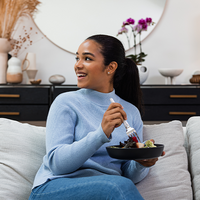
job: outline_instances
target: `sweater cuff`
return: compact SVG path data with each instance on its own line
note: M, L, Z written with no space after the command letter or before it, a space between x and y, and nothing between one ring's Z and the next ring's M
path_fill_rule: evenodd
M98 129L99 134L100 132L100 136L102 143L105 143L110 142L110 141L112 138L112 136L111 136L108 138L104 132L101 126L101 124Z
M136 165L137 169L141 170L147 168L149 169L153 167L155 165L148 167L144 166L137 162L136 161Z

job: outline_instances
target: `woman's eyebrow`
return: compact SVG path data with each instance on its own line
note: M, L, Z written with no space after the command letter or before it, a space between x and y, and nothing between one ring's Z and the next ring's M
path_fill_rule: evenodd
M95 57L95 55L89 52L85 52L81 54L84 55L91 55L91 56Z
M81 54L84 55L90 55L94 57L95 57L95 55L89 52L85 52ZM76 55L79 55L78 51L77 53L76 51Z

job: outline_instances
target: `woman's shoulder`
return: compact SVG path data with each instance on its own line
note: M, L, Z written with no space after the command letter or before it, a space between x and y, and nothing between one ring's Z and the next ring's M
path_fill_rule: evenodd
M133 116L137 118L141 118L141 115L139 109L134 105L133 104L122 99L120 99L120 103L123 107L125 112L132 117L133 117Z
M67 91L59 94L56 98L57 98L70 97L68 98L73 97L79 95L80 95L81 91L81 89L77 89L79 90L69 91Z
M58 95L54 100L54 102L64 103L77 102L75 101L79 99L84 97L82 97L82 92L81 90L83 89L79 89L75 91L72 91L64 92Z
M132 110L138 110L136 106L129 102L124 100L125 99L120 98L120 102L119 103L125 108L129 110L129 109Z

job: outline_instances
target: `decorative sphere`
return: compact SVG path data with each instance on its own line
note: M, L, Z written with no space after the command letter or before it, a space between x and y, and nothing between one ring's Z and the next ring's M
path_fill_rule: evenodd
M65 82L65 77L61 75L59 75L55 74L57 75L53 75L49 78L49 82L56 85L59 85Z

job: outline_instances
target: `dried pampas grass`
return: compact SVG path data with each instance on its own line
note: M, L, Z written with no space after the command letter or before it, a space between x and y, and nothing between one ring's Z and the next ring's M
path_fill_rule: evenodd
M33 16L33 15L37 10L37 8L36 7L41 3L37 0L0 0L0 38L6 38L10 40L14 31L14 29L20 17L25 16Z

